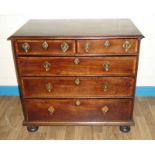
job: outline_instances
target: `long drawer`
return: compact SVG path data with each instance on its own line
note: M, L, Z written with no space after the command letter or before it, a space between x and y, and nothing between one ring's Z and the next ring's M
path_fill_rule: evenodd
M15 44L16 52L17 55L55 55L66 56L75 54L75 41L73 40L17 40Z
M39 78L41 77L36 78L32 77L31 78L26 77L21 79L23 95L24 97L43 98L47 98L45 97L52 98L64 98L85 97L113 97L111 98L120 97L128 97L133 96L134 84L134 78L128 77L50 77L46 78L48 77Z
M133 76L135 75L136 61L136 57L20 57L19 59L18 57L19 74L22 76Z
M25 99L24 101L24 105L28 121L40 121L63 122L95 122L114 121L128 121L131 119L132 109L133 104L131 99L79 99L49 99Z
M93 54L98 55L98 54L112 55L136 55L138 51L138 40L136 39L111 39L107 40L78 40L77 43L77 52L78 54L89 55Z

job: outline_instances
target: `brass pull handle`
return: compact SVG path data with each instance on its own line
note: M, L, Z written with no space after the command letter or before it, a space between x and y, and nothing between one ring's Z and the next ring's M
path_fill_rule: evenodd
M106 92L108 90L109 86L109 85L110 84L107 83L103 84L103 91Z
M81 104L80 100L78 98L75 102L75 105L78 106Z
M46 86L47 91L50 93L52 91L53 87L51 83L47 83Z
M125 41L122 47L124 48L125 52L127 52L131 47L131 45L129 41Z
M75 65L80 64L80 59L79 58L75 58L74 60L74 64L77 64Z
M110 62L109 61L105 61L103 65L105 70L105 71L109 71L110 67Z
M51 66L51 64L47 61L46 60L43 64L43 68L44 67L46 71L49 71Z
M104 43L104 47L106 48L110 47L110 43L107 39Z
M55 110L56 109L52 106L51 105L48 109L48 111L50 115L54 114Z
M42 44L42 48L46 50L47 50L48 46L49 46L47 42L45 40Z
M101 110L104 115L109 111L109 107L107 106L105 106L101 108Z
M79 85L80 83L80 79L76 78L78 79L74 79L76 80L74 81L76 85Z
M23 50L27 53L30 48L30 45L29 44L25 42L25 43L22 44L22 46Z
M85 52L87 52L88 54L90 47L91 49L91 44L90 43L86 43L85 46Z
M64 42L61 44L61 48L62 52L66 53L65 52L69 49L69 47L68 43Z

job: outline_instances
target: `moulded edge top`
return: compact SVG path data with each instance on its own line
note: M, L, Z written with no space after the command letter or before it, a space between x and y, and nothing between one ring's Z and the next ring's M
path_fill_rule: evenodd
M26 23L18 30L12 35L7 39L60 39L95 39L114 38L140 38L140 39L144 37L142 34L133 23L130 19L69 19L63 20L30 20Z

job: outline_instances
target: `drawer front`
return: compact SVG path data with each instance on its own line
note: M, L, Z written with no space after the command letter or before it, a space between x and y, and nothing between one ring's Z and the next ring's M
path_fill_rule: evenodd
M22 78L21 83L22 81L22 86L23 96L25 97L40 98L40 97L47 98L45 97L54 98L64 98L85 97L118 97L131 96L133 95L134 85L134 79L129 77L60 77L40 78L30 78L26 77L28 78Z
M21 76L130 76L135 75L136 61L136 57L53 57L55 58L49 57L20 57L18 60L19 72Z
M63 55L63 56L67 55L71 55L75 54L75 41L73 40L18 40L15 42L16 50L16 54L21 55Z
M136 55L138 51L138 40L136 39L114 39L110 40L78 40L77 45L78 54L84 54L86 55L97 54L95 55L99 54L114 55L112 54L125 55Z
M45 99L46 100L40 99L25 99L24 101L24 105L27 116L28 121L42 121L63 122L92 122L113 121L126 121L131 120L132 108L132 100L130 99L49 99L51 100Z

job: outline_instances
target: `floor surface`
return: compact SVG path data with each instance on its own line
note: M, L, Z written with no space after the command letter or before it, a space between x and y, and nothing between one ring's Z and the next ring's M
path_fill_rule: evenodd
M22 126L23 117L19 97L13 97L1 96L0 99L0 139L9 140L31 140L35 139L46 140L105 140L103 139L110 140L128 140L137 139L146 140L155 139L155 98L151 97L136 97L134 111L134 116L135 126L131 127L131 131L128 133L123 133L119 131L119 127L117 126L52 126L40 127L38 131L34 133L28 133L26 127Z

